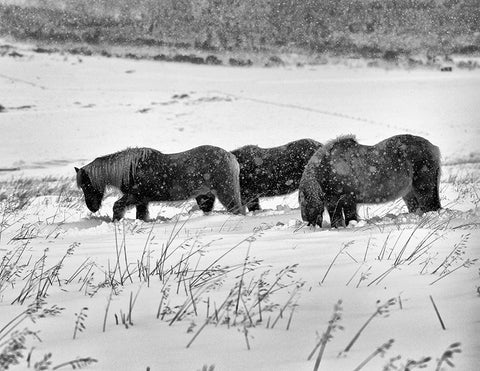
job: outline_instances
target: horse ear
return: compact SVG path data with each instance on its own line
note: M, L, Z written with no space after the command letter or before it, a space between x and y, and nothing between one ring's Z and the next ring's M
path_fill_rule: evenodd
M74 168L77 174L80 170L80 169L76 167L74 167Z

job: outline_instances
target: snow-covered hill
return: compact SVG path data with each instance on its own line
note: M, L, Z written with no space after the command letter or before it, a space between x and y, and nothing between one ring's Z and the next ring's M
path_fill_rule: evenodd
M451 360L458 370L475 371L480 363L479 312L480 199L478 153L480 111L478 107L479 72L416 70L412 71L318 66L299 68L230 68L102 58L35 54L26 46L17 47L23 57L0 57L0 104L6 108L0 115L0 168L21 168L16 171L0 172L0 345L0 368L8 364L6 355L15 353L6 344L14 336L17 351L25 355L13 369L34 368L49 352L53 354L35 367L78 366L96 370L197 370L214 365L215 370L312 370L320 351L320 370L407 370L426 364L428 370L447 370ZM165 152L176 152L202 144L215 144L230 150L243 144L276 145L307 136L323 142L344 133L354 133L361 143L371 144L397 133L422 135L441 148L443 159L441 198L444 210L422 216L408 214L402 201L381 205L361 205L359 223L344 229L313 229L301 223L296 194L261 200L263 211L242 216L229 215L218 204L211 215L203 215L192 202L151 205L151 223L135 222L133 210L118 225L110 222L116 194L110 192L98 214L89 213L78 193L72 192L74 168L97 157L130 146L150 146ZM58 185L45 196L40 185L55 178ZM329 341L321 345L324 332L330 332ZM45 300L32 307L36 296Z

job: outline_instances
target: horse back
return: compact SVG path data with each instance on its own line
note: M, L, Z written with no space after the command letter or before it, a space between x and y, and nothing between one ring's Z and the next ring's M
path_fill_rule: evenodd
M170 155L170 174L169 176L172 180L170 191L170 199L183 199L223 187L225 182L236 183L238 188L239 166L235 156L219 147L203 145L184 152Z
M322 144L311 139L301 139L281 146L269 148L263 148L253 145L244 146L233 151L232 152L236 157L240 165L240 181L242 192L245 197L252 197L260 195L267 197L290 193L297 189L305 166L312 155Z
M411 190L413 172L412 167L407 158L404 150L400 147L384 141L373 146L363 145L347 140L345 144L341 142L330 147L328 152L320 156L319 177L323 180L324 188L328 194L354 194L358 202L372 203L385 202L406 194Z
M439 148L426 139L422 137L406 134L402 135L398 135L387 139L385 142L389 143L393 147L400 147L405 151L405 155L412 164L417 172L427 168L436 169L440 168L441 157Z
M327 184L325 188L332 193L355 193L358 202L373 203L383 202L404 196L412 190L412 185L420 175L425 178L432 177L436 180L439 169L439 150L426 139L410 135L397 135L380 142L372 146L358 144L355 140L351 138L331 144L321 158L321 176Z

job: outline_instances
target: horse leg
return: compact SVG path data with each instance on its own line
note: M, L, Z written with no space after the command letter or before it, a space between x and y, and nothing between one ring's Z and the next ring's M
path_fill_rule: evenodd
M144 202L136 205L136 219L142 220L144 221L148 221L149 217L148 204L148 202Z
M327 205L327 210L330 216L331 222L331 227L336 228L341 227L345 225L344 217L343 216L342 204L339 198L338 200L331 202L330 201Z
M343 203L343 208L345 219L345 223L347 227L349 223L351 221L358 221L356 202L355 196L348 196L350 197L346 197Z
M258 197L254 197L256 198L251 199L247 202L247 206L249 211L256 211L261 210L259 202L259 198Z
M422 187L425 191L421 193L420 200L420 208L425 212L432 211L436 211L441 209L441 205L439 193L440 169L437 169L434 176L429 179L426 186Z
M307 226L313 226L313 227L317 226L320 228L322 228L323 220L323 210L321 211L317 209L312 208L310 211L310 215L314 216L310 219L312 220L308 220ZM316 217L315 215L316 213Z
M435 211L440 210L441 206L438 193L435 189L428 189L421 187L416 190L415 196L407 201L406 196L404 199L410 212L420 212L422 213L431 211Z
M233 186L228 183L225 183L223 189L216 189L216 195L221 204L227 209L227 211L231 212L235 214L245 214L245 208L242 204L241 200L240 191Z
M419 202L415 194L416 193L412 191L403 197L404 202L406 203L407 207L409 213L416 213L419 208Z
M210 192L204 195L199 195L196 197L196 201L199 208L205 213L211 212L213 209L214 204L215 200L215 195Z
M117 221L123 218L126 210L129 206L136 205L137 201L135 197L127 194L123 196L113 204L113 221Z
M439 196L434 190L431 190L427 192L423 191L424 192L419 192L418 197L419 209L423 212L436 211L442 208L441 207Z
M441 208L439 193L440 170L439 168L432 170L424 170L424 168L429 169L426 165L414 175L413 183L412 185L418 200L418 207L422 212L435 211Z

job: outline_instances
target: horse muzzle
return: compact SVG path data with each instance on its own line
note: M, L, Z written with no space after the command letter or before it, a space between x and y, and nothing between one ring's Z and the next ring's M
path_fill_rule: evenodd
M100 209L101 205L101 201L99 202L95 200L95 201L90 200L86 200L86 205L89 210L94 213L98 211Z

